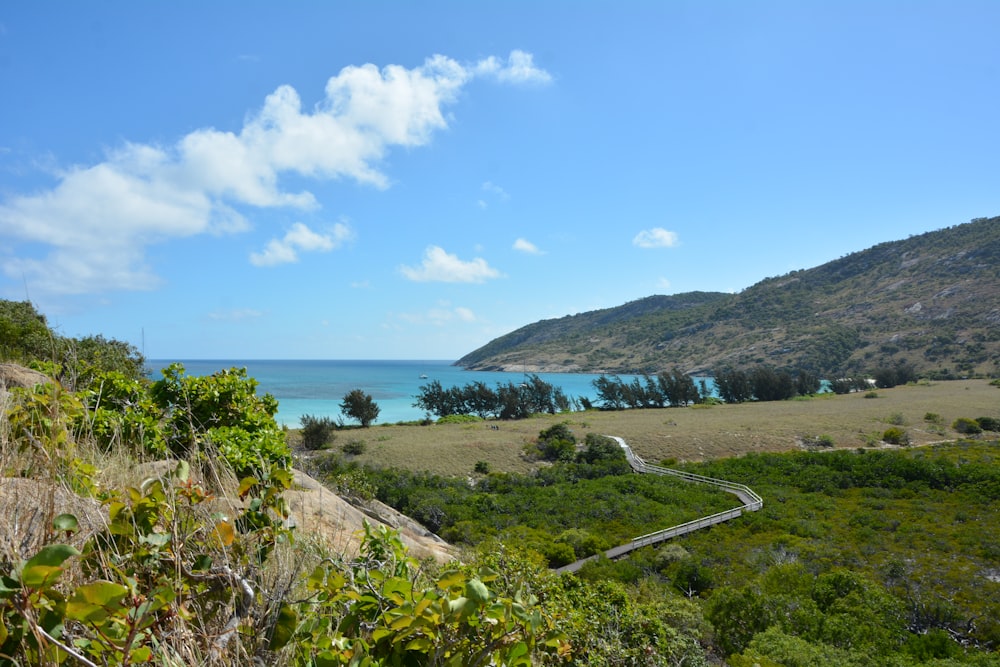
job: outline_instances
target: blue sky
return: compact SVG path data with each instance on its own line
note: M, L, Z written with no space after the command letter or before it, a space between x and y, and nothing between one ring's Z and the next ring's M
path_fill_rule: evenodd
M763 278L817 265L876 244L1000 213L1000 2L939 1L443 2L38 2L7 0L0 13L0 298L32 301L64 335L102 334L141 345L149 358L289 358L454 359L528 322L622 304L644 296L701 290L738 292Z

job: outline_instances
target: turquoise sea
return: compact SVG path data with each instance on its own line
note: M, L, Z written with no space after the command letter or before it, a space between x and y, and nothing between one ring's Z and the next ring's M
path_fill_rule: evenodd
M249 375L258 381L258 394L269 393L279 401L278 422L292 428L298 427L303 414L340 419L339 403L347 393L354 389L360 389L371 395L380 408L379 423L419 420L426 415L413 405L422 386L437 379L444 387L463 386L480 380L491 387L510 382L519 383L525 378L523 373L471 371L454 366L452 361L435 360L180 360L189 375L207 375L229 367L246 368ZM541 379L559 388L571 399L582 397L597 400L593 382L600 375L561 373L537 373ZM166 360L147 360L153 377L159 377L160 370L173 362ZM630 380L632 376L620 376Z

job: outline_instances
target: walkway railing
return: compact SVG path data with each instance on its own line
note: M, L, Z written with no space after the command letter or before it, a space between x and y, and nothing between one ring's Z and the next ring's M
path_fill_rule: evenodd
M620 558L631 551L739 517L746 511L757 511L763 507L763 499L751 489L745 485L654 465L648 464L635 454L621 437L611 436L621 446L632 469L637 473L675 476L687 481L715 486L735 495L740 499L741 506L638 537L627 543L605 551L604 555L610 559ZM599 557L594 555L556 569L556 572L576 572L586 563Z

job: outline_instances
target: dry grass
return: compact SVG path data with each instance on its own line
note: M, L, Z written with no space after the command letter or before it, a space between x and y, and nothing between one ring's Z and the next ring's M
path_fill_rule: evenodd
M877 391L878 398L867 398L861 393L791 401L612 412L595 411L540 417L519 421L424 426L391 425L337 432L334 451L349 440L364 440L367 451L353 459L364 463L458 476L470 475L477 460L488 462L492 471L529 471L532 465L521 457L522 446L554 423L566 420L579 440L589 432L622 436L641 457L653 462L668 458L680 460L702 460L740 455L752 451L788 451L802 448L804 441L827 435L840 448L871 446L890 425L901 425L915 446L960 437L949 427L957 417L1000 416L1000 389L981 380L924 383ZM937 424L924 421L928 412L941 416Z

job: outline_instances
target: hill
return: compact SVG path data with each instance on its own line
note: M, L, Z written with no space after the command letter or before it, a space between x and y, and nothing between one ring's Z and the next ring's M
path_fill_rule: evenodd
M630 373L657 372L677 367L692 374L710 374L722 368L762 365L807 370L827 377L869 372L876 367L906 362L919 373L936 378L996 374L1000 360L1000 217L988 218L871 247L820 266L763 280L739 293L693 292L669 296L655 295L616 307L532 323L494 340L458 360L456 365L475 370L495 370Z

